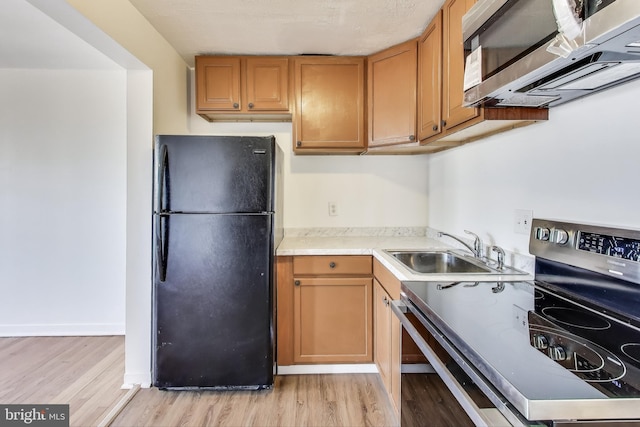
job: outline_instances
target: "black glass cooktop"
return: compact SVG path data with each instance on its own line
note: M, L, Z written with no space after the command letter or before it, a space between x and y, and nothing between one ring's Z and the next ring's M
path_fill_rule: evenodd
M640 418L640 362L640 330L609 316L603 316L552 291L536 282L461 282L445 283L423 282L403 282L402 289L410 303L440 330L447 339L522 413L530 419L536 419L536 404L553 401L577 401L581 399L605 400L614 397L631 398L628 403Z

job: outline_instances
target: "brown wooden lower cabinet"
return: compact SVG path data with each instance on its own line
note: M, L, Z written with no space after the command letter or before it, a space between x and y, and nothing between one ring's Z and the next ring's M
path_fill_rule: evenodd
M396 413L399 417L401 406L400 394L401 372L401 361L402 351L401 340L402 328L399 319L392 313L390 305L391 299L389 294L377 279L374 279L374 332L375 336L374 341L374 359L381 377L382 381Z
M277 258L277 363L281 366L300 364L361 363L376 363L384 386L399 419L401 415L401 368L403 363L427 363L417 346L402 327L400 321L392 312L390 302L400 298L400 281L378 261L369 256L290 256Z
M382 381L399 419L401 415L401 371L403 363L427 363L426 359L415 343L402 327L400 321L393 313L390 306L391 300L400 300L400 281L375 258L373 262L374 278L374 347L375 361L381 376Z
M277 257L277 363L282 366L297 364L338 363L371 363L373 359L373 325L372 300L373 286L371 256L296 256L292 257Z
M390 298L388 294L376 278L374 280L374 360L377 366L383 383L387 390L391 390L391 383L392 345L391 340L392 326L391 326L393 314L390 308Z
M363 363L372 361L372 351L373 347L371 338L372 326L371 298L372 278L300 278L294 277L294 363Z

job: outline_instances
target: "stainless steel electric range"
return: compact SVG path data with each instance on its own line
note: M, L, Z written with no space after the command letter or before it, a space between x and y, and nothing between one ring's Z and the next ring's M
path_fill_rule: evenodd
M573 223L534 219L530 239L530 253L536 256L535 281L491 282L403 282L401 300L393 303L394 312L475 423L490 425L503 422L513 425L640 425L640 231ZM441 360L420 334L411 318L417 319L450 355L450 361ZM469 386L479 388L493 404L493 408L479 408L467 392Z

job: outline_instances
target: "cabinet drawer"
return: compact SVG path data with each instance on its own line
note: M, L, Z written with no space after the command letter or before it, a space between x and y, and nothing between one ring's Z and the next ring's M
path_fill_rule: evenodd
M399 280L376 259L374 259L373 264L373 269L375 278L379 281L384 290L388 293L392 300L396 300L400 299L400 292L401 284Z
M296 256L293 260L293 272L294 276L301 275L372 275L372 256L348 255L344 256Z

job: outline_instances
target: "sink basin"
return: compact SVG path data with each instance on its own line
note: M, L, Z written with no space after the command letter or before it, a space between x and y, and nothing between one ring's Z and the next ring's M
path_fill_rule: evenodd
M458 274L469 273L473 274L492 273L491 269L485 266L479 265L469 260L464 257L448 251L385 251L390 255L394 257L407 267L417 273L434 274Z

